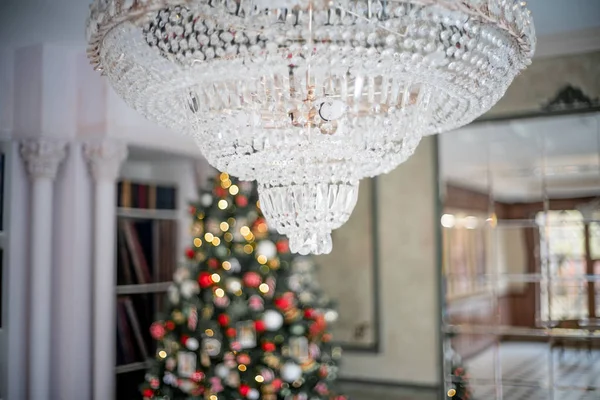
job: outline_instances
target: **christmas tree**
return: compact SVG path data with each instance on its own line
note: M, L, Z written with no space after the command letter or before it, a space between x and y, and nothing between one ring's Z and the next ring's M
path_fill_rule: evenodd
M316 286L309 284L310 262L306 259L297 259L290 253L287 240L269 229L260 211L256 189L252 183L239 182L222 172L214 181L212 191L201 193L199 204L191 207L193 244L187 251L188 264L179 268L169 291L166 313L151 326L151 334L157 342L156 358L141 389L145 399L218 399L309 400L326 399L345 400L344 396L336 396L331 388L337 374L336 360L341 356L341 349L331 344L332 336L327 330L327 320L335 320L337 316Z
M469 382L469 375L463 365L462 357L452 348L451 341L454 335L450 334L446 342L446 348L444 352L446 359L450 369L451 379L451 383L447 393L447 400L468 400L472 398L472 391Z

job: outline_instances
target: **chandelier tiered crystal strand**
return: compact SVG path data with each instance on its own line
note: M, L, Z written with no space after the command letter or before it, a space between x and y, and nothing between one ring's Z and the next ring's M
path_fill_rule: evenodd
M329 253L332 248L331 231L346 223L357 201L359 180L391 171L412 155L422 137L462 127L489 110L503 95L515 76L529 64L535 48L534 25L524 2L510 0L94 0L87 28L89 58L96 69L102 71L122 98L149 119L175 131L193 135L204 156L214 167L245 180L258 180L261 207L270 224L290 238L290 250L301 253Z

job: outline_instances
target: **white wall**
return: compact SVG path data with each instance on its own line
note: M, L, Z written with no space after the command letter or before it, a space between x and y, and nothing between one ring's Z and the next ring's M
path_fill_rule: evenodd
M418 148L414 156L391 173L380 178L378 195L380 270L379 294L380 300L382 349L379 354L345 352L342 362L342 377L362 380L383 381L430 386L439 385L439 352L438 317L440 312L437 289L438 275L437 267L436 230L438 225L436 206L435 138L425 138Z

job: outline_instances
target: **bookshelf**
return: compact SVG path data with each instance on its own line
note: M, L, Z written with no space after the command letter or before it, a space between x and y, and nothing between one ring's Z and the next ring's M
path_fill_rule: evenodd
M175 184L159 183L148 180L135 180L123 178L117 183L117 209L116 213L117 225L116 268L117 284L115 290L117 298L116 305L116 399L128 400L141 398L138 392L138 386L143 380L148 361L156 353L155 344L150 335L149 328L158 313L162 310L165 295L171 283L172 276L177 264L178 250L179 222L181 215L178 205L178 190Z

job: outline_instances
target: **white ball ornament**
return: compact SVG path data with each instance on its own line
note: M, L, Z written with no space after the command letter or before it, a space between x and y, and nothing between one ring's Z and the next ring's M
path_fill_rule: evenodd
M191 337L193 338L188 338L186 342L186 347L190 350L194 351L198 349L199 347L199 341L195 338Z
M182 282L180 292L181 290L181 295L185 298L190 298L199 292L199 286L197 281L191 280L184 280L186 281Z
M218 364L215 368L215 374L222 379L224 379L228 377L229 375L230 369L226 366L223 364Z
M282 366L281 371L281 376L284 381L291 383L299 379L302 375L302 370L300 366L292 362L288 362Z
M242 289L242 285L240 279L236 278L228 278L226 281L226 288L228 292L233 293L240 291Z
M339 315L337 311L333 310L329 310L325 312L324 317L327 323L332 323L338 320Z
M259 393L257 389L251 388L247 395L247 398L251 400L255 400L259 399Z
M262 319L265 324L266 329L270 331L275 331L281 328L283 324L284 320L282 314L276 311L272 310L267 310L263 315Z
M231 267L229 272L233 273L237 273L241 271L241 265L238 259L237 258L233 258L229 260Z
M201 200L201 205L204 207L210 207L213 201L213 196L210 194L207 193L203 195L202 196L200 200Z
M190 272L188 268L183 267L179 267L176 271L173 276L173 279L175 283L181 283L190 277Z
M272 241L268 240L263 240L258 243L256 250L256 254L259 255L263 255L268 258L266 259L271 259L275 257L277 254L277 250L276 246Z

